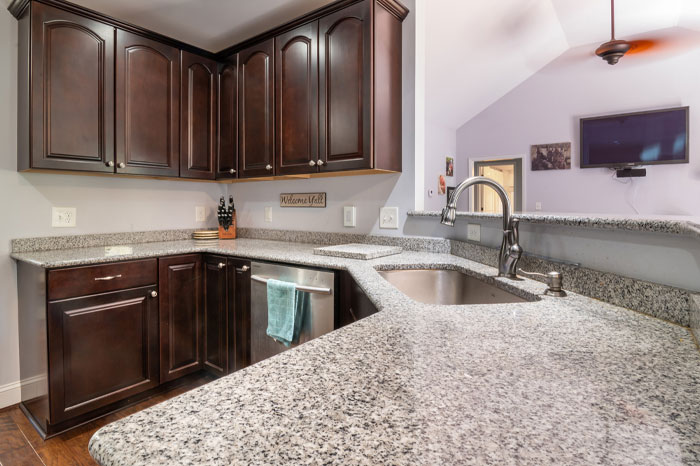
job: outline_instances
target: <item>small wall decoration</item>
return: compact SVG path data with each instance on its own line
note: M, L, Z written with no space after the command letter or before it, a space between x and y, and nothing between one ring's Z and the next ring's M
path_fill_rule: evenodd
M454 175L454 158L452 157L446 157L446 176L449 177L453 177Z
M280 194L280 207L301 207L326 208L326 192L321 193L284 193Z
M439 175L438 182L438 195L445 195L446 191L446 183L445 176L443 175Z
M531 157L531 167L532 171L571 169L571 142L560 143L532 145L530 153Z

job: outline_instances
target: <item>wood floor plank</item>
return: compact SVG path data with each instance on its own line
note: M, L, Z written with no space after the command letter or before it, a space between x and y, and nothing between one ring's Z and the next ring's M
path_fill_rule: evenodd
M16 465L27 466L42 465L42 462L25 437L13 420L11 416L12 411L5 411L0 414L0 464L4 466L12 466Z

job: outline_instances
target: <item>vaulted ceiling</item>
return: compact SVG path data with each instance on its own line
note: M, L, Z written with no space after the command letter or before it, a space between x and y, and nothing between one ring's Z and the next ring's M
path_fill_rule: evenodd
M426 117L448 128L458 128L567 50L583 51L591 66L605 67L609 66L594 55L595 46L610 39L610 0L498 0L488 1L456 0L429 0L426 16ZM666 36L684 28L700 30L700 0L616 0L616 37L643 39L648 32L662 30ZM590 44L589 49L580 46Z

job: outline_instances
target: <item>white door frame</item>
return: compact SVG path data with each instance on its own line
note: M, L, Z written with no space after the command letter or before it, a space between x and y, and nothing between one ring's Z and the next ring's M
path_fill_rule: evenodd
M526 164L529 160L528 156L524 154L519 154L515 155L483 156L474 156L468 157L469 178L475 176L475 162L493 161L513 159L521 159L522 167L522 177L521 181L522 193L522 200L521 204L524 211L525 210L527 195L527 178L526 174L529 170ZM468 200L468 207L470 212L475 212L472 197L470 196Z

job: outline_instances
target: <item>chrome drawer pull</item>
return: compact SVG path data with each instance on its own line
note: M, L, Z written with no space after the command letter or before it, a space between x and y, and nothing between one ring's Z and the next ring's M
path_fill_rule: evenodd
M107 281L112 280L117 278L121 278L123 276L120 274L112 276L98 277L94 278L95 281Z
M310 293L330 295L332 294L332 290L329 288L316 287L310 286L306 286L295 284L297 291L301 291ZM252 275L251 280L255 281L260 283L267 284L268 278L257 276L259 275Z

